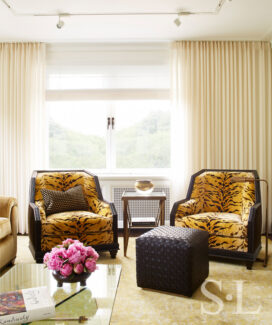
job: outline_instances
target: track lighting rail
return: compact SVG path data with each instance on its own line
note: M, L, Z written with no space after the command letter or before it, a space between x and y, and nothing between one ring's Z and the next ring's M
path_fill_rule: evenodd
M164 15L176 15L180 16L197 15L206 15L204 14L213 15L217 15L220 11L226 1L227 0L219 0L219 1L214 11L185 11L181 10L174 12L117 12L71 12L67 13L63 12L43 13L36 12L32 13L24 13L18 11L9 4L7 0L0 0L14 15L19 16L33 16L48 17L81 16L141 16Z

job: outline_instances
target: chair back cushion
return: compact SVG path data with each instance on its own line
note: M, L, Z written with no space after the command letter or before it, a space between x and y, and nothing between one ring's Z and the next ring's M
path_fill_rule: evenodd
M254 174L250 172L220 171L206 171L195 177L191 198L200 200L200 204L202 205L202 212L219 212L234 213L240 215L242 219L248 217L249 208L255 203L255 186L254 182L232 182L231 178L235 176L238 177L245 177L254 178Z
M91 211L96 212L98 203L98 194L94 177L84 172L75 171L67 172L58 171L56 172L41 172L37 174L35 184L35 200L36 204L43 203L43 197L40 189L45 189L64 192L78 185L82 186L84 196L87 201Z

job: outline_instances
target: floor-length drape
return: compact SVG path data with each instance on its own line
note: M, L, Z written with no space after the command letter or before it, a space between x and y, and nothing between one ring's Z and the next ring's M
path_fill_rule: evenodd
M47 134L46 136L46 113L44 108L45 80L45 45L38 43L0 43L0 195L5 196L13 196L18 199L19 213L19 232L23 233L27 232L27 215L29 184L32 169L45 167Z
M272 100L271 96L272 88L271 48L269 42L199 41L180 41L174 43L172 47L172 62L171 66L172 74L173 123L172 154L174 200L184 198L184 189L188 187L189 175L203 168L250 169L257 169L261 178L267 179L272 190L272 129ZM269 203L270 224L271 226L271 194L270 192ZM265 207L265 194L261 199Z

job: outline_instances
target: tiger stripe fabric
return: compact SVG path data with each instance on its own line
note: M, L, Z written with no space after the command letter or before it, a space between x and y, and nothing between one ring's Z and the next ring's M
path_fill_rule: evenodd
M248 220L250 209L255 203L255 187L254 182L231 182L231 179L234 175L238 177L254 177L253 173L241 172L227 172L209 171L196 176L191 197L188 201L179 205L175 216L175 226L194 228L208 231L210 236L209 246L213 248L217 248L240 251L246 252L248 248L247 231Z
M183 227L194 228L207 231L212 235L228 236L232 237L243 238L247 238L247 227L242 223L239 215L226 213L208 212L200 213L200 214L185 216L182 218L176 220L176 225Z
M113 243L113 233L111 232L102 232L104 233L90 234L92 235L84 234L76 235L70 234L69 237L70 238L79 240L88 246L105 244L109 244ZM54 247L61 244L66 238L67 240L67 236L63 235L61 236L43 236L41 239L41 247L44 248L46 247L49 251L50 250Z
M231 250L235 251L246 252L248 249L248 241L247 239L239 238L226 237L218 236L214 236L210 235L209 238L209 246L210 248L219 249Z
M49 235L56 234L54 235L71 234L76 234L85 233L89 234L102 232L107 231L111 231L112 224L110 218L98 215L90 212L84 211L69 211L65 212L53 214L47 217L45 222L43 222L43 235Z
M78 239L88 245L112 244L114 239L113 232L113 218L110 205L105 202L99 200L94 177L83 172L45 172L37 174L35 189L35 203L38 207L40 212L42 226L41 229L41 250L46 251L61 243L64 239L68 238ZM41 189L45 189L57 191L66 191L80 184L83 190L84 196L88 204L89 211L71 211L52 214L48 216L46 215L44 203Z

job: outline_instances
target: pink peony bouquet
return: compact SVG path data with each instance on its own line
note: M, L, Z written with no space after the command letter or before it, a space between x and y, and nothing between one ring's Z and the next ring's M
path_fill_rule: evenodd
M67 239L61 243L63 244L55 247L50 252L45 254L43 260L45 265L51 270L58 272L65 277L69 277L73 275L78 275L84 272L89 273L94 272L97 268L96 263L99 256L97 252L90 246L84 246L80 241L71 239Z

